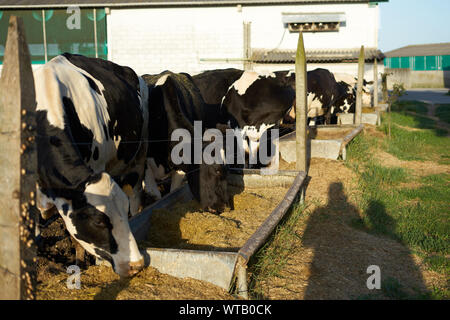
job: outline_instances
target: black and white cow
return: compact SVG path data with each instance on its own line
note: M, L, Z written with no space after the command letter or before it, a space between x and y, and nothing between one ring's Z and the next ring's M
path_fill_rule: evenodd
M147 134L148 122L148 89L144 81L129 68L120 66L111 62L67 53L56 57L34 72L37 106L37 116L38 192L38 205L42 211L55 207L63 219L69 233L91 254L109 261L120 276L131 276L143 268L144 262L128 223L128 215L136 213L139 207L139 195L142 184L147 146L144 142Z
M356 98L357 82L358 78L346 73L333 73L334 77L335 77L336 81L341 82L341 81L352 88L354 92ZM365 105L370 105L371 103L371 93L373 90L373 81L368 81L365 79L363 79L362 96L362 104Z
M207 164L201 159L200 163L194 161L195 153L202 153L207 144L201 141L206 128L215 128L216 122L207 119L208 110L198 88L194 84L190 75L183 73L174 73L167 71L157 75L142 75L149 88L149 143L145 182L146 192L157 198L162 196L153 181L162 179L170 173L172 177L171 192L180 185L182 178L186 175L191 190L194 196L205 210L219 214L231 202L227 190L227 170L222 160L217 163ZM183 129L187 131L191 139L190 144L191 152L187 163L176 163L172 157L172 151L179 141L171 141L173 132L177 129ZM200 141L196 141L194 130L194 121L202 121L202 131L199 136ZM195 144L201 147L196 149Z
M326 69L318 68L307 72L307 115L310 124L317 124L323 122L327 124L337 124L337 118L336 113L341 112L347 113L354 110L356 99L356 92L351 86L342 81L336 81L333 74ZM287 123L295 121L295 105L284 119ZM284 71L293 87L295 87L295 73Z
M234 129L237 135L243 138L245 151L247 151L254 160L259 147L259 142L262 136L267 129L278 126L286 113L293 105L295 98L295 87L291 85L289 77L284 74L276 73L262 74L252 71L244 71L236 69L224 69L207 71L192 77L210 108L216 106L217 122L225 124Z

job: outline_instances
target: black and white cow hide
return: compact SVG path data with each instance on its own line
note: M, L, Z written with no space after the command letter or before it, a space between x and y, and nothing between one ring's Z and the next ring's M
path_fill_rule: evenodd
M169 71L156 75L142 75L149 87L149 144L145 183L146 191L158 199L162 196L153 181L160 180L169 174L172 178L171 192L180 185L182 177L186 174L191 191L204 209L216 213L223 211L230 201L227 189L227 183L226 179L227 173L226 166L222 163L207 164L202 161L194 164L194 153L201 153L208 144L201 141L205 129L215 128L215 123L207 120L208 111L199 90L195 85L190 75L183 73L173 73ZM175 164L171 156L172 150L179 141L171 141L172 133L177 129L185 129L191 136L191 155L188 163ZM202 121L202 130L199 142L194 140L194 121ZM195 141L200 148L194 147Z
M40 209L45 210L55 206L63 219L70 234L91 254L109 261L117 273L124 276L132 275L143 267L143 260L128 224L129 213L136 214L139 207L147 146L145 142L148 125L148 90L145 82L130 69L107 61L67 53L56 57L34 72L37 106L37 116L38 192Z

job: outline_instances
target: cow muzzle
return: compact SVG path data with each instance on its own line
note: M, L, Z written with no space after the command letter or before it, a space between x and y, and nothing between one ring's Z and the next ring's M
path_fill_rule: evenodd
M130 262L123 265L123 268L121 268L122 272L118 272L121 277L125 277L125 278L134 276L136 274L143 269L145 265L144 260L143 258L139 260L134 262Z

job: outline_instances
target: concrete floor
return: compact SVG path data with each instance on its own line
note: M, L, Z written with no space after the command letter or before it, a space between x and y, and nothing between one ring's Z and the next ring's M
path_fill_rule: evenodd
M410 89L405 92L407 93L398 99L401 100L416 100L421 101L428 104L450 104L450 96L445 95L450 89L432 89Z

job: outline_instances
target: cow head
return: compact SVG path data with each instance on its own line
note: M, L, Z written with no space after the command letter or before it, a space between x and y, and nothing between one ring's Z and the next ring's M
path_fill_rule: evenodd
M87 184L82 196L66 202L60 201L56 203L59 211L65 222L68 231L88 252L97 257L101 258L110 262L113 267L115 272L122 276L131 276L138 272L144 265L143 257L140 253L133 235L130 230L128 222L129 202L128 198L118 185L108 174L103 173Z
M199 165L192 166L187 174L188 182L191 190L194 196L199 202L203 210L210 211L208 212L219 214L227 207L229 207L230 201L227 184L227 167L222 164L207 164L203 163Z
M364 79L363 78L362 93L362 104L365 105L370 105L371 103L371 86L373 85L373 81L367 81ZM356 83L355 84L355 90L357 90L357 78L355 78Z

